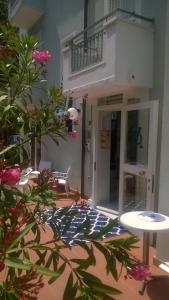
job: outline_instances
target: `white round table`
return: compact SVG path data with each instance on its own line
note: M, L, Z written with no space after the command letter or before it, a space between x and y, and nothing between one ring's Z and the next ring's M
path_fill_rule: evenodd
M121 215L120 219L120 223L125 227L128 229L136 229L142 231L143 231L143 263L146 265L150 264L149 263L149 247L150 233L153 232L160 232L169 231L169 217L162 214L157 213L148 211L131 211L133 212L128 212ZM145 288L146 281L145 280L139 293L143 293Z

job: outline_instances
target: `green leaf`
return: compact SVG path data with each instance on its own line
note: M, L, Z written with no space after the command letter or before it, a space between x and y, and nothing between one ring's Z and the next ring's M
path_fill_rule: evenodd
M49 268L52 262L53 257L53 253L52 252L49 256L47 261L45 265L46 268Z
M6 106L4 110L4 112L6 112L12 108L14 108L14 106L11 106L10 104Z
M117 295L121 294L121 291L118 290L112 287L102 283L96 284L98 283L95 283L92 285L92 289L97 292L99 292L105 294L110 294Z
M64 263L59 267L58 271L61 275L64 271L66 266L66 263Z
M103 243L103 245L99 242L95 241L92 241L92 242L95 246L104 256L106 260L107 260L107 259L109 256L109 252L107 248L106 249L106 245L105 247Z
M88 228L90 220L89 218L87 219L82 223L78 226L74 234L74 236L78 233L82 231L84 231L84 229Z
M47 256L47 250L42 253L38 250L35 250L37 254L39 257L38 261L35 263L38 265L45 264L46 254Z
M20 251L20 249L18 248L14 248L6 251L7 254L14 253Z
M38 274L44 275L46 276L58 278L60 275L60 273L53 271L45 267L40 266L36 265L33 265L33 267L36 271Z
M71 272L68 279L64 293L63 298L63 300L66 300L75 299L76 294L77 290L75 286L73 286L73 273Z
M51 248L46 246L41 245L37 246L39 245L35 246L31 246L29 247L33 250L51 250Z
M87 281L101 283L101 280L97 277L92 274L82 270L78 269L79 270L76 270L78 274L82 276L83 280L84 278L87 279L89 280Z
M5 265L8 267L10 267L23 270L31 270L33 268L38 274L56 278L60 276L60 273L53 271L45 267L39 266L30 262L29 260L25 259L22 262L20 259L14 258L6 259L5 260Z
M116 264L116 260L114 256L112 255L110 256L109 257L107 261L107 270L109 273L110 271L112 275L116 281L118 280L118 276Z
M58 272L60 275L64 272L66 265L66 263L63 263L58 270ZM52 284L55 280L56 282L57 277L55 277L51 278L48 282L50 284Z
M22 240L22 239L30 230L35 224L35 222L33 222L27 225L26 226L16 239L14 239L12 243L7 250L7 251L13 248L16 244Z
M11 145L7 147L1 151L0 152L0 156L11 150L12 148L16 148L17 146L17 144L12 144L14 145Z
M3 95L1 96L0 97L0 101L2 101L6 99L7 99L7 95Z
M139 241L138 238L135 236L131 236L124 238L120 239L116 239L106 242L104 242L108 245L114 246L114 247L118 248L122 248L126 250L130 250L132 248L138 248L138 246L134 245Z
M94 267L96 264L96 260L93 252L93 248L91 244L91 248L87 247L87 250L85 249L88 253L88 255L87 259L71 259L71 261L79 265L79 267L77 268L85 269L89 268L88 267L93 265Z
M107 233L111 230L112 230L113 227L117 225L117 219L113 219L115 220L111 220L108 225L107 225L100 230L100 232L96 233L95 233L88 235L88 238L94 240L100 239Z
M9 259L8 257L4 262L7 267L10 267L23 270L30 270L32 266L29 264L24 264L20 259L12 258Z

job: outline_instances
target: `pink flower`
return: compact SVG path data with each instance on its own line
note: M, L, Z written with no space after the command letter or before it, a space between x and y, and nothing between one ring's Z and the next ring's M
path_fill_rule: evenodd
M73 131L69 133L69 138L72 139L76 139L77 137L77 132L78 131L74 130Z
M133 268L129 268L128 270L128 274L135 279L135 280L140 281L147 279L147 277L151 276L151 273L148 266L143 265L139 265Z
M32 53L32 58L34 59L37 64L41 64L45 63L50 59L51 59L52 56L51 55L49 52L50 51L44 51L34 50Z
M21 172L20 168L16 168L14 169L7 169L0 172L0 179L2 184L6 184L10 186L14 186L15 185L19 182L21 174Z

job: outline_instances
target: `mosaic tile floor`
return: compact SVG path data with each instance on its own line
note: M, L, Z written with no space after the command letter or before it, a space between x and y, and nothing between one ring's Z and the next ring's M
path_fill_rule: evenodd
M45 219L47 224L60 232L60 236L71 246L76 244L79 240L83 241L87 241L84 237L87 225L85 221L90 220L89 224L90 226L89 230L89 234L97 233L110 223L112 220L96 210L87 206L73 205L68 209L68 213L66 213L64 208L50 209L44 212ZM112 226L109 231L109 232L103 235L102 239L114 236L115 235L119 235L122 233L126 232L126 230L120 226L117 221L117 224ZM80 227L80 232L77 232L79 227Z

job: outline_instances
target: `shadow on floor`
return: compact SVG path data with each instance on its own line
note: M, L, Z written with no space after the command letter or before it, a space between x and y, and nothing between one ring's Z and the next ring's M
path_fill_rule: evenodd
M163 277L158 277L153 279L148 282L147 287L147 293L150 299L153 300L169 300L169 277L165 277L167 276Z

